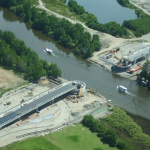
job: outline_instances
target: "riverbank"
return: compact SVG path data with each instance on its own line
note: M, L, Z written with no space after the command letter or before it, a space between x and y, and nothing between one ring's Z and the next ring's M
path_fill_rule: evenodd
M135 122L142 128L143 132L144 133L150 135L150 130L149 126L150 124L150 120L147 119L140 116L135 115L128 112L127 111L127 115L129 115L134 121Z
M135 48L138 50L139 48L143 38L145 37L144 43L150 43L150 33L149 33L139 38L126 39L111 37L108 38L107 34L104 36L106 36L105 38L106 42L108 39L109 43L109 46L106 48L103 47L103 49L101 51L97 52L94 53L93 57L89 58L88 60L96 64L97 65L102 67L109 71L111 71L111 66L107 63L100 60L99 61L99 57L103 56L104 53L108 53L111 49L112 50L119 48L125 53L128 50L133 48L134 50L135 42L138 46L139 44L139 47ZM141 10L145 13L149 15L150 15L150 1L148 0L129 0L129 2L133 4L135 6ZM134 73L135 74L129 74L125 72L121 73L116 73L120 76L126 78L131 78L129 79L134 80L136 79L136 75L140 73L140 69L139 71ZM142 63L144 63L143 61Z
M124 50L124 54L128 49L132 49L132 47L134 48L135 43L138 45L140 45L144 36L143 36L139 38L125 39L121 38L117 38L105 33L100 32L89 28L82 22L69 18L68 18L50 10L45 7L46 5L40 0L39 0L39 4L37 7L45 10L50 14L62 19L63 18L64 18L74 24L78 23L82 25L84 27L85 31L89 32L91 35L96 34L99 36L100 42L103 45L101 50L98 52L94 52L93 57L92 57L88 59L87 60L99 66L104 68L109 71L111 71L111 67L110 64L104 62L100 60L99 61L99 57L103 55L103 54L108 52L111 50L119 48ZM134 74L129 74L125 72L121 73L118 73L119 76L126 78L130 78L131 80L135 80L137 72ZM145 40L146 43L150 43L150 33L146 35ZM136 1L132 2L136 6L139 2L135 0ZM144 0L140 3L141 5L143 1L143 7L144 5L146 0L144 2ZM143 10L143 9L145 9L140 6L137 7ZM133 45L131 44L134 43ZM137 49L139 48L138 46ZM125 49L124 47L125 45Z
M80 122L85 115L90 114L96 110L101 108L101 112L99 112L99 118L104 117L108 115L109 113L109 107L106 105L107 101L103 96L98 93L93 93L87 90L90 90L88 89L84 92L84 97L80 97L78 98L69 94L68 96L66 95L60 96L60 97L55 99L55 100L52 104L48 103L44 108L39 109L40 113L38 115L35 111L34 114L30 113L27 118L23 118L15 123L15 122L1 130L0 131L1 136L0 147L4 146L11 143L18 141L22 135L27 135L22 137L22 139L28 138L32 134L27 134L33 132L38 131L49 128L50 126L53 130L57 130L61 129L59 127L63 128L75 122ZM13 108L19 108L30 103L36 99L38 97L45 95L45 93L44 92L57 86L58 83L53 80L50 80L44 77L43 77L36 83L27 85L27 86L15 88L13 90L6 93L0 98L0 117L1 117L6 114ZM66 83L70 81L68 81L62 78L59 79L63 82L61 83ZM4 104L9 101L11 105L4 105ZM15 76L16 81L17 80L17 76ZM1 70L1 72L3 71L4 72L6 70ZM14 76L13 74L11 75L10 73L10 76ZM28 132L27 131L28 128Z

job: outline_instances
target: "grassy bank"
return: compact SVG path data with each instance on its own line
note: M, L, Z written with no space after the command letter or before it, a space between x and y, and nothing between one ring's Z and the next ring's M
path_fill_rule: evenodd
M55 1L57 0L42 0L42 1L45 5L45 7L54 12L56 12L61 15L65 16L69 18L71 18L75 17L75 14L71 13L69 9L68 5L66 5L59 0Z
M118 107L115 107L113 110L113 114L108 116L105 118L101 120L108 128L113 128L116 132L119 138L124 140L125 141L130 145L138 150L146 150L150 149L150 136L144 132L143 131L141 127L135 122L134 121L126 112Z
M0 66L0 84L1 82L0 87L0 98L1 98L3 94L10 91L25 85L28 85L29 83L28 81L23 79L23 76L19 73L14 72L13 70L9 70L5 67Z
M56 0L42 0L42 1L47 9L48 9L61 15L71 19L74 20L78 20L82 22L87 23L88 14L86 13L82 15L78 15L74 12L72 12L70 11L70 7L64 3L60 0L54 1ZM37 6L38 4L38 0L29 0L33 3L32 4Z
M147 119L140 116L139 116L132 114L131 114L127 112L128 115L141 127L143 131L143 133L150 135L150 130L149 126L150 124L150 120Z
M117 150L117 148L113 148L108 146L107 144L103 144L99 139L96 134L97 133L93 134L88 128L83 128L82 124L77 124L75 127L71 126L63 130L56 132L52 134L51 133L43 137L38 137L26 140L12 144L0 149L1 150L43 150L78 150L76 149L83 150Z

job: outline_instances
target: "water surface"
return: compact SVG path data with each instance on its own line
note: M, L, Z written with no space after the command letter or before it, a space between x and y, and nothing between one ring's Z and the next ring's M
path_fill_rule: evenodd
M94 14L97 18L99 23L103 23L101 24L112 22L110 21L114 21L120 24L121 25L125 19L126 20L136 19L137 17L133 10L129 9L130 8L123 7L115 0L76 0L78 4L84 7L87 12ZM69 0L67 0L68 3Z
M74 55L69 49L65 49L56 42L42 34L41 32L37 31L31 29L29 23L23 23L20 18L19 18L6 9L0 8L0 29L4 31L8 30L14 33L16 37L24 41L26 45L36 52L40 58L47 61L51 63L55 63L59 66L62 71L62 77L69 80L81 80L85 82L87 86L93 88L97 88L98 92L108 99L111 99L113 104L116 104L122 108L134 114L150 119L150 91L143 87L138 86L135 84L131 85L130 80L122 78L107 71L81 58ZM122 85L128 88L128 91L135 96L127 94L126 95L119 93L116 89L116 85ZM54 51L55 56L51 56L44 52L44 46L46 46ZM109 94L112 93L112 96Z

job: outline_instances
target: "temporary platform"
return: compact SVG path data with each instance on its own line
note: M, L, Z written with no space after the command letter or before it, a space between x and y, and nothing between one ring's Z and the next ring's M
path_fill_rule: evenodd
M132 63L137 59L143 58L148 56L149 54L150 56L150 47L146 47L142 49L139 51L139 54L138 53L138 51L136 51L132 53L132 52L125 56L122 57L127 61L131 62ZM137 55L137 53L138 54L138 58Z

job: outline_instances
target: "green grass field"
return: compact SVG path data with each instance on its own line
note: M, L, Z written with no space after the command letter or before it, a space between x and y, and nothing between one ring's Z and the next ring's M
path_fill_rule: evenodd
M103 144L96 135L96 133L92 133L89 129L82 126L82 124L79 124L74 127L72 126L52 134L51 133L45 136L41 137L37 137L19 142L14 143L3 148L0 148L0 150L117 150L117 148L113 148L108 146L107 144Z
M3 148L0 148L0 150L62 150L50 142L48 141L43 137L36 137L31 139L30 139L19 142L14 143Z

